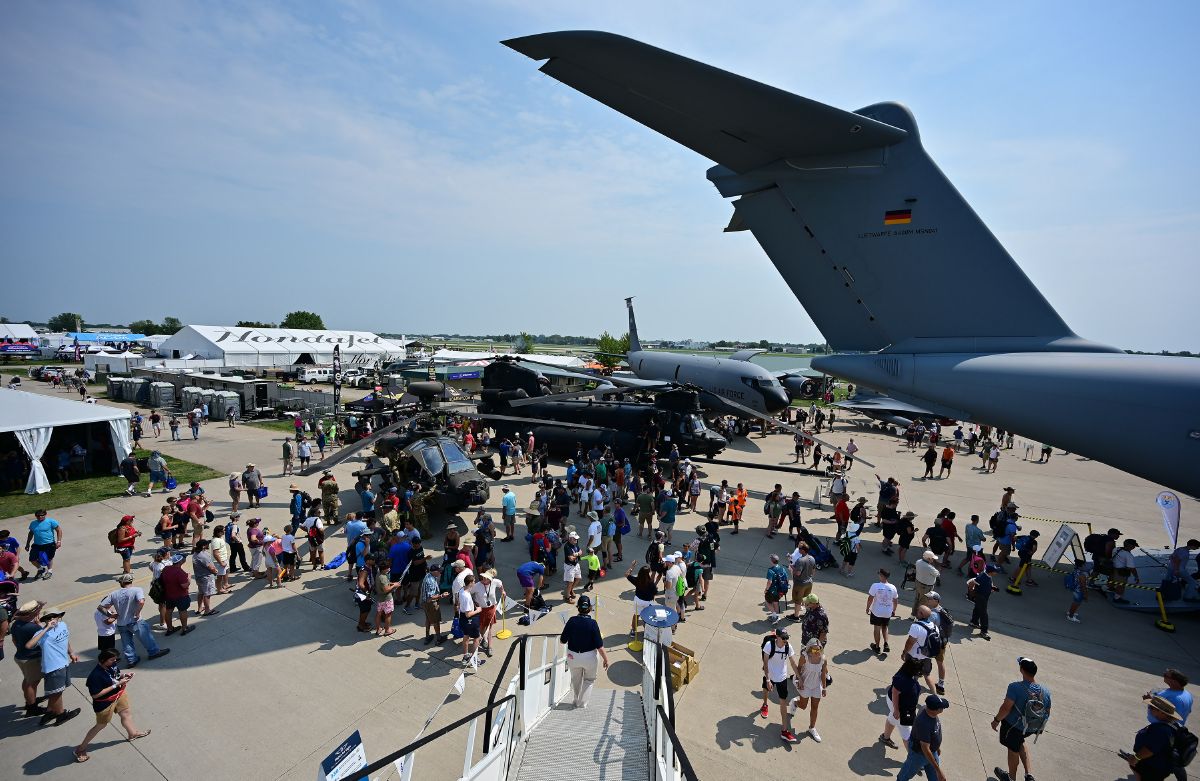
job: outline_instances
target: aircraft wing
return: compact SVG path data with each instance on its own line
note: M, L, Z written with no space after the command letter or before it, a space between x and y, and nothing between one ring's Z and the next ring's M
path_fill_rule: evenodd
M885 396L879 396L863 401L848 400L837 402L833 406L852 411L871 412L883 413L888 412L897 414L930 417L941 417L934 412L924 408Z
M759 348L750 348L736 351L729 356L729 360L748 361L756 355L767 352L767 350Z
M502 43L534 60L547 60L539 70L735 172L743 173L781 159L819 154L849 153L895 144L908 136L905 130L853 113L813 101L622 36L592 31L572 31L539 34L507 40Z

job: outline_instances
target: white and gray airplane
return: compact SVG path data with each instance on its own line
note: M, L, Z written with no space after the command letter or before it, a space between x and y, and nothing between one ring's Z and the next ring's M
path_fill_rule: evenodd
M632 298L627 298L630 346L625 358L634 376L656 385L666 382L693 385L709 392L701 397L701 405L718 413L745 417L745 407L763 415L772 416L790 405L789 395L780 382L770 371L747 360L758 351L750 350L732 354L729 358L644 349L639 340ZM722 403L722 398L735 402L741 408Z
M706 176L724 197L737 199L727 231L750 230L833 348L858 353L815 357L812 368L867 386L945 417L984 422L1087 456L1193 496L1200 496L1200 360L1133 354L1081 338L1069 328L924 150L913 114L901 104L884 101L850 113L624 37L600 32L544 33L503 42L542 64L541 71L714 161ZM911 305L903 290L940 288L982 290L1005 304L1003 317L946 317L941 311ZM1124 436L1114 435L1114 426L1128 421L1136 404L1137 424Z

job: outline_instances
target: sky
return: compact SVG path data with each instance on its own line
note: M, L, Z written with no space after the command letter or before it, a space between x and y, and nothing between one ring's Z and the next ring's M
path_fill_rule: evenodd
M649 339L823 340L750 233L722 233L732 210L704 178L709 161L537 72L537 64L499 44L505 38L555 30L596 29L620 33L846 110L894 99L913 109L925 147L1075 332L1126 349L1200 351L1200 308L1194 303L1200 227L1199 158L1197 3L1015 2L988 5L923 2L599 3L495 2L419 3L15 2L0 4L0 240L0 314L19 321L75 310L94 323L177 316L185 323L229 324L242 319L276 321L294 308L318 311L329 327L403 333L622 333L624 296L638 296L639 332ZM935 304L963 313L991 304L976 291L950 287L926 293Z

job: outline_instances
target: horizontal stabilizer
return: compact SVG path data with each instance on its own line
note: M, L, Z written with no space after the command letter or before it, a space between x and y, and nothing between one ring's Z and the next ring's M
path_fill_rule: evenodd
M843 154L886 146L903 140L907 132L888 124L795 95L622 36L590 30L538 34L502 42L534 60L547 60L541 71L733 171L743 173L780 159Z

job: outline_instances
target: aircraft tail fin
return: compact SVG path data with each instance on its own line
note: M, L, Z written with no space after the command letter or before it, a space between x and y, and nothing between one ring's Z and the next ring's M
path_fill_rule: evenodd
M541 70L718 163L707 174L723 196L737 198L729 230L750 230L833 348L846 351L987 352L1002 350L1112 350L1080 339L1072 332L924 150L913 115L897 103L881 103L853 112L827 106L626 38L602 33L570 32L529 36L504 43L536 59L548 59ZM951 315L927 302L946 292L982 296L996 308Z
M633 305L633 297L629 297L625 299L628 311L629 329L629 351L632 352L642 350L639 339Z

